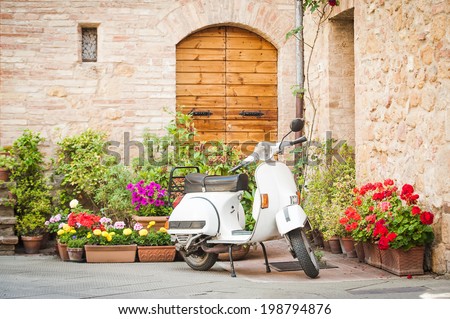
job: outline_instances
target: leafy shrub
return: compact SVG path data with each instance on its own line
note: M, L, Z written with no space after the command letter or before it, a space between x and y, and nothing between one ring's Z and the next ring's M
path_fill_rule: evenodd
M89 129L78 135L67 137L58 143L59 147L55 173L63 176L61 184L63 189L61 193L61 201L63 205L74 198L80 199L85 204L97 209L94 199L97 191L103 183L109 166L116 162L115 157L107 154L105 149L106 137L105 133Z
M35 214L39 217L51 215L52 206L50 188L44 175L44 157L42 153L39 149L40 145L44 140L39 133L35 133L29 130L25 130L23 134L15 141L10 152L14 159L14 163L11 169L11 180L15 182L10 189L11 193L15 196L16 200L15 210L17 215L22 216L26 214Z

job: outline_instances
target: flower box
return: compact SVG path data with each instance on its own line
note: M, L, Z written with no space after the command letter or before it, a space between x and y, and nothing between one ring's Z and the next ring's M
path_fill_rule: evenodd
M175 246L138 246L138 256L140 262L172 262L175 260L176 252Z
M381 254L377 244L364 242L363 244L364 254L364 259L366 263L372 266L379 268L381 268Z
M380 250L381 254L381 268L399 276L412 275L420 275L424 274L423 264L424 260L424 246L417 246L419 247L414 247L407 251L400 249L394 249L390 248L386 250Z
M86 245L84 246L86 254L86 261L89 263L130 263L135 261L136 255L137 245L134 244L132 245Z

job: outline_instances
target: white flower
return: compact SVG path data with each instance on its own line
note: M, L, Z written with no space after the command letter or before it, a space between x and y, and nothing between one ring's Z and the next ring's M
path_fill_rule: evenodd
M123 229L125 227L125 223L122 221L117 221L116 223L115 221L113 228L116 229Z
M74 199L69 203L70 208L74 209L75 208L77 207L79 203L78 200Z

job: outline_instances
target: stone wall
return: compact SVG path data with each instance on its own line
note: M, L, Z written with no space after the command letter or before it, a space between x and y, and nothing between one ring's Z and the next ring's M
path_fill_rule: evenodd
M47 154L52 154L58 141L65 136L83 131L89 127L109 132L112 140L123 142L125 132L129 132L131 140L138 140L146 129L158 134L173 117L162 109L175 110L175 90L176 44L189 34L202 28L215 25L233 25L250 30L260 35L277 47L279 54L278 78L279 134L288 130L290 120L295 114L295 100L291 93L290 87L295 84L295 41L285 41L285 34L295 26L295 2L288 0L259 1L255 0L222 0L80 1L2 1L1 28L2 70L0 136L0 145L10 145L26 127L39 132L47 139ZM98 62L81 62L81 26L98 26Z
M449 68L450 64L448 24L449 10L444 0L420 0L414 1L400 0L354 1L341 1L340 7L334 9L329 19L321 28L311 64L310 88L316 104L317 111L314 133L315 138L323 139L327 130L333 131L333 138L351 140L349 128L354 127L358 184L392 177L400 184L409 183L414 186L426 208L435 213L435 228L436 239L432 251L432 268L437 273L450 272L450 186L449 182L450 156ZM348 61L348 45L354 45L354 83L350 79L352 75L338 64ZM339 101L339 90L350 92L354 85L354 102L349 97L348 92L344 100ZM349 42L349 27L350 22L354 24L354 43ZM354 124L343 121L342 117L349 117L354 104ZM308 16L307 30L315 30L315 20ZM344 79L334 82L332 78L340 75L335 70L343 71ZM306 104L308 119L312 118L312 105ZM307 41L313 41L313 32L306 34Z

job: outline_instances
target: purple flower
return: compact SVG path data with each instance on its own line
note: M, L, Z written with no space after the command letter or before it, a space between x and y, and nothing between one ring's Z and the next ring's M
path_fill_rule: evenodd
M140 229L144 229L143 228L142 224L138 223L137 222L134 226L134 230L137 231L142 230Z
M48 221L46 221L45 224L47 226L51 223Z

